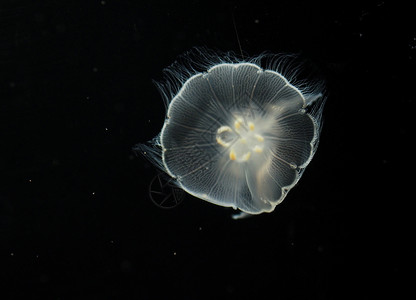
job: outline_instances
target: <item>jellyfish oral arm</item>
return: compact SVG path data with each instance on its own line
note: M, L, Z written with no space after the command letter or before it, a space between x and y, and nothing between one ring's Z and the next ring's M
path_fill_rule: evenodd
M241 211L240 212L232 215L232 219L237 220L247 218L252 216L254 215Z

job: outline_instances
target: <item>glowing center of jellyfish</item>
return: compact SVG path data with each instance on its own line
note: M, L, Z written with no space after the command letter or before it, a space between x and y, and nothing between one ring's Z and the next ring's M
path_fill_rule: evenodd
M229 126L222 126L218 128L216 138L218 144L228 149L229 153L229 159L233 161L242 162L248 161L253 153L255 154L263 152L264 144L264 138L258 131L253 121L249 120L244 121L243 117L237 117L232 128Z

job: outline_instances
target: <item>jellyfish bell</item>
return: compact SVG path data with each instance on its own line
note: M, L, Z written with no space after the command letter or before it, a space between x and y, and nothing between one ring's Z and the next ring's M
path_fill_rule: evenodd
M321 129L322 112L324 104L323 84L317 81L300 80L296 78L300 69L287 57L265 54L249 59L240 59L230 53L219 55L208 50L194 49L166 70L167 80L164 84L158 84L167 105L166 118L161 131L150 143L137 145L135 149L142 153L152 162L170 176L180 188L196 197L221 206L232 207L241 211L235 218L272 211L283 201L290 189L296 185L317 149Z

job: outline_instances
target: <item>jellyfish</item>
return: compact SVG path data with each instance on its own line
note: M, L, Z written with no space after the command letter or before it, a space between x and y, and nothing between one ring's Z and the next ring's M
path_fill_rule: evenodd
M297 183L317 150L322 124L322 113L325 100L323 83L315 80L301 80L297 78L301 69L292 62L292 57L267 54L243 59L229 53L220 55L206 50L197 49L186 54L164 71L167 76L166 82L157 84L166 103L166 118L160 133L147 144L139 144L135 148L171 177L176 185L191 195L217 205L237 209L241 212L232 217L236 219L273 211L284 199L288 193Z

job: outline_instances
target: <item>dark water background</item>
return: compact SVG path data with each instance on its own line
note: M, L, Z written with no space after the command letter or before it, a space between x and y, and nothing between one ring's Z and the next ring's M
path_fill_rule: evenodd
M395 1L285 1L273 2L151 1L1 1L0 7L0 265L1 299L263 299L372 299L377 295L404 296L414 280L415 252L411 204L412 200L413 120L415 97L413 93L416 53L416 27L410 8ZM245 53L256 55L266 50L276 53L296 53L309 61L327 82L328 99L324 114L324 126L318 152L297 186L273 213L237 221L231 219L232 210L216 206L189 196L175 209L163 210L152 204L148 194L149 184L158 171L131 151L133 145L150 139L160 131L164 118L163 102L152 80L162 80L162 71L181 54L195 46L239 52L236 30Z

